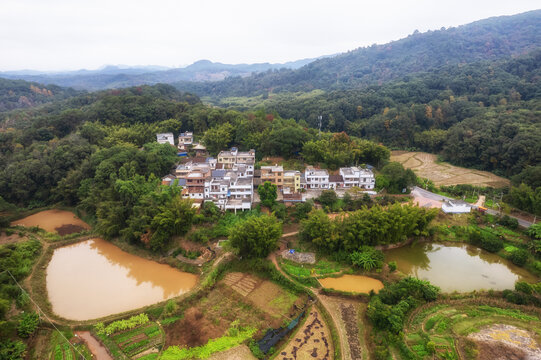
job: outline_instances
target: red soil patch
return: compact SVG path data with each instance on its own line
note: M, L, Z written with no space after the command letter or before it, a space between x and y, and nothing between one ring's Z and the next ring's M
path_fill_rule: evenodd
M78 233L84 230L85 230L85 228L81 226L71 224L67 224L59 227L55 229L58 234L62 236L75 233Z
M477 343L479 350L478 360L492 360L496 359L517 360L527 360L528 356L526 352L517 347L508 346L502 343L496 342L486 342L482 341Z
M220 325L216 325L209 321L199 309L192 307L185 311L184 318L172 324L165 327L166 338L165 347L166 348L173 345L192 347L199 346L206 344L209 339L219 338L224 334L228 327L228 322L220 321Z

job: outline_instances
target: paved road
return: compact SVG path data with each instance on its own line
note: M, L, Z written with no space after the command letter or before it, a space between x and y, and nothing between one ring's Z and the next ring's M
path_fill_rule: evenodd
M455 200L453 199L448 197L433 193L423 189L416 186L415 186L411 193L418 193L419 195L433 200L442 201ZM533 223L511 215L508 215L511 217L517 219L518 222L520 226L527 228L533 224ZM489 209L486 212L492 215L499 215L499 212L495 210Z

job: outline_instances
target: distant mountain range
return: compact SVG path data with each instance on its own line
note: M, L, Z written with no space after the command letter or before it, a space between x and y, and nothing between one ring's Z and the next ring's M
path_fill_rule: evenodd
M41 72L33 70L27 70L0 72L0 77L11 79L16 79L45 84L54 84L59 86L70 87L79 90L87 90L91 91L104 89L130 87L139 85L185 81L197 82L204 81L219 81L229 77L245 77L255 73L264 72L269 70L286 69L297 69L317 59L303 59L281 64L262 63L250 64L224 64L207 60L201 60L182 68L171 68L156 66L137 66L133 67L109 65L97 70L83 70L60 72Z

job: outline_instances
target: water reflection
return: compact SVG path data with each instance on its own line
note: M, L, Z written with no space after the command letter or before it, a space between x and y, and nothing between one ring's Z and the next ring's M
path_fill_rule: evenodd
M455 244L447 246L439 244L424 243L386 251L385 255L386 261L396 261L398 269L402 272L430 282L440 287L444 292L461 291L465 292L483 289L491 289L500 290L513 288L516 281L524 281L533 282L537 279L525 270L496 255L473 246L462 244Z
M191 289L197 283L197 275L181 272L167 265L161 264L124 252L117 247L101 239L94 239L76 244L56 249L47 269L47 287L49 298L55 313L69 319L80 320L91 319L140 307L161 301L181 294Z

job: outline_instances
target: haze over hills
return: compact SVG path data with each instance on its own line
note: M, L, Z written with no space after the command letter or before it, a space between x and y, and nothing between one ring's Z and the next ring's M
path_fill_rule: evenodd
M490 18L454 28L444 29L422 33L417 32L403 39L385 44L361 48L337 56L316 60L297 70L269 71L242 78L238 77L231 77L219 82L190 83L182 82L174 84L179 89L196 93L201 96L225 97L230 96L251 96L265 94L269 92L325 90L360 88L372 84L379 84L407 75L436 69L446 65L471 63L483 60L496 60L524 54L541 47L541 9L516 15Z
M296 61L272 64L268 63L246 64L226 64L205 60L201 60L183 68L170 68L158 66L119 66L109 65L96 70L81 70L65 72L42 72L31 70L0 72L0 77L36 82L46 84L53 84L66 87L72 87L79 90L99 90L111 88L118 88L148 84L169 83L180 81L219 81L231 76L245 77L255 73L278 69L297 69L315 60L316 59L302 59Z
M270 92L328 90L361 88L371 84L379 84L411 74L433 70L446 65L471 63L483 60L496 60L525 54L541 46L541 9L516 15L491 18L452 28L413 34L405 38L385 44L356 49L339 55L324 56L314 59L306 59L280 64L263 63L255 64L224 64L207 60L201 60L183 68L169 68L157 66L109 66L96 70L84 70L48 73L29 70L0 72L0 77L50 84L90 91L160 83L169 83L184 91L189 91L202 96L218 97L263 95Z

